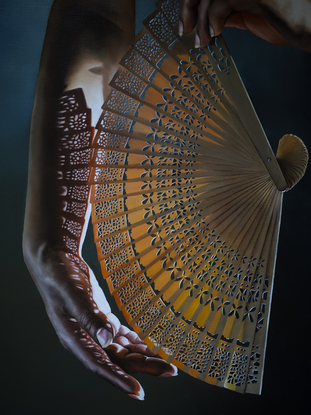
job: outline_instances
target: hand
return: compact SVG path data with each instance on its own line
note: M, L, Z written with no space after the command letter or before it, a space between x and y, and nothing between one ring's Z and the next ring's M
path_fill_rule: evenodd
M176 375L176 369L153 354L135 334L121 325L118 319L111 313L109 305L93 273L79 255L82 246L89 217L88 169L89 165L88 157L81 158L76 166L85 173L74 175L73 165L64 161L68 156L67 132L61 130L72 121L70 111L63 111L59 119L59 101L66 85L70 89L81 88L87 100L80 99L80 105L91 109L93 118L98 111L109 88L108 83L121 58L127 50L129 41L134 34L135 11L135 0L105 0L55 0L51 11L41 60L31 127L30 148L30 162L23 241L23 250L26 263L44 301L48 315L63 345L77 357L89 369L133 397L143 399L144 392L139 384L128 372L167 376ZM87 120L85 129L91 135L91 113L85 110ZM101 70L97 73L90 71L95 65ZM73 131L80 131L78 123ZM74 153L80 147L72 149Z
M197 29L196 46L204 46L208 45L212 37L220 34L226 26L250 30L251 32L267 41L278 44L290 44L308 51L311 51L311 3L307 0L214 0L181 0L180 27L180 31L187 35L197 24Z
M206 46L210 41L213 36L218 35L222 32L229 16L238 11L254 11L260 0L181 0L181 11L180 15L183 26L183 33L186 34L193 30L193 29L197 24L197 45Z
M117 317L111 313L109 305L93 273L83 260L77 257L73 257L64 252L49 251L39 260L33 261L25 258L33 277L37 284L46 306L47 312L63 346L71 352L89 369L122 390L130 396L140 400L144 400L144 391L138 382L127 373L141 373L159 376L174 376L177 369L153 354L134 332L121 325Z

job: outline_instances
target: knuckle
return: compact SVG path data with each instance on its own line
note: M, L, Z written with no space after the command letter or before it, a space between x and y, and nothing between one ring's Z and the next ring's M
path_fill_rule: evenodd
M81 327L93 337L95 336L96 330L96 322L94 316L94 315L91 311L87 310L80 314L79 321Z

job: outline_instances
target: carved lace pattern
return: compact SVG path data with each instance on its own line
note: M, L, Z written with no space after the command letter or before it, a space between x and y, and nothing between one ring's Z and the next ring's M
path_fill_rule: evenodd
M112 91L104 105L93 146L90 178L94 233L99 259L110 290L128 322L152 350L193 376L212 384L241 392L260 393L273 280L274 266L282 197L239 116L232 97L228 96L226 80L235 75L234 64L222 38L216 38L208 49L194 49L186 39L178 37L179 2L175 0L160 1L157 9L146 22L146 28L138 35L132 48L121 61L122 67L111 81ZM73 119L81 126L85 121L82 115L61 123L69 130ZM87 157L86 152L79 152L71 158L77 162Z
M63 248L68 254L73 261L77 262L82 269L87 272L84 262L80 260L79 245L83 225L88 202L89 192L90 167L91 149L91 142L93 135L93 129L91 126L91 111L87 107L82 89L76 89L64 93L59 100L57 123L58 157L58 178L60 183L61 193L63 223L61 231Z

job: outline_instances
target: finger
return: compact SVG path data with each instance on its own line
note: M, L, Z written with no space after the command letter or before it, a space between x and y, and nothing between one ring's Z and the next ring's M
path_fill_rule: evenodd
M126 336L130 333L134 334L133 335L133 339L131 340L141 342L141 340L137 334L133 331L127 327L123 325L121 325L118 332L118 335L127 337Z
M75 319L86 332L97 342L103 347L106 347L112 340L118 331L120 324L119 320L110 313L110 307L106 308L109 312L109 317L99 309L94 297L96 293L96 299L100 300L100 293L104 297L100 287L95 284L93 273L89 268L88 275L70 258L65 255L63 260L70 270L70 276L65 287L63 287L61 295L62 295L63 304L66 304L65 312L64 314ZM50 309L53 313L53 302Z
M209 9L209 23L210 27L211 35L216 36L220 34L223 30L227 19L231 14L234 10L230 5L231 2L227 0L217 0L212 3Z
M132 344L145 345L144 341L140 339L138 335L134 332L133 331L129 331L126 335L125 337L129 340Z
M133 331L122 325L119 330L118 335L114 338L113 343L117 343L131 351L137 353L141 353L147 355L145 356L154 357L156 356L148 347L143 340L141 340L139 336Z
M242 13L241 12L237 12L232 14L231 14L226 21L225 26L226 27L232 27L244 30L248 30L242 17Z
M116 364L112 362L105 351L93 340L89 334L84 331L75 320L64 316L58 316L54 315L52 319L53 324L56 329L58 335L63 346L77 357L84 365L84 366L103 379L109 382L123 391L133 398L140 400L144 400L144 393L143 389L137 380L128 374Z
M114 338L113 343L120 345L125 348L126 348L132 352L144 354L144 355L152 357L156 356L147 346L143 341L132 343L127 337L123 336L118 336Z
M286 39L271 26L264 17L259 15L255 15L245 12L241 12L230 16L226 22L226 26L230 26L239 27L243 25L245 29L247 29L255 35L271 43L282 45L288 45L289 43ZM234 16L240 16L240 23L236 20L238 19Z
M117 316L114 314L110 312L108 313L104 313L104 314L109 322L112 326L113 328L114 336L119 332L121 325L121 324Z
M108 346L112 342L113 338L117 331L117 327L109 320L108 320L107 316L95 308L82 308L80 303L78 312L75 312L74 315L81 328L86 332L98 343L104 348Z
M112 343L105 351L111 360L120 367L126 372L135 374L136 373L146 374L156 376L161 376L168 377L177 375L177 371L176 367L167 363L162 359L158 357L149 357L145 355L138 353L134 353L118 344Z
M132 343L141 343L145 344L135 332L131 330L124 326L120 326L123 328L121 329L120 327L119 334L127 338Z
M200 2L200 0L182 0L181 2L180 15L180 24L179 29L180 35L190 33L196 25L197 21L197 8Z
M211 39L210 27L209 20L209 8L212 2L212 0L206 1L208 0L204 1L201 1L198 8L197 29L197 36L195 41L195 45L198 46L207 46L209 43Z
M138 353L146 355L148 357L155 357L158 356L154 354L148 347L145 343L139 343L141 344L134 343L136 344L131 343L126 346L128 350L129 350L134 353Z

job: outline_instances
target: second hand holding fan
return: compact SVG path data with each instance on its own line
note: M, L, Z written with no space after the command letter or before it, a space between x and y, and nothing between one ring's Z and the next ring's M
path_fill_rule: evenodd
M307 151L300 139L291 135L282 138L275 158L222 37L216 38L213 45L205 49L193 49L194 40L192 36L178 37L179 2L174 0L159 1L158 8L145 22L146 27L136 38L111 83L113 89L104 105L93 146L92 171L91 175L94 231L99 260L110 290L130 325L154 352L188 373L209 383L241 392L260 393L261 386L283 191L292 187L303 175L308 158Z

